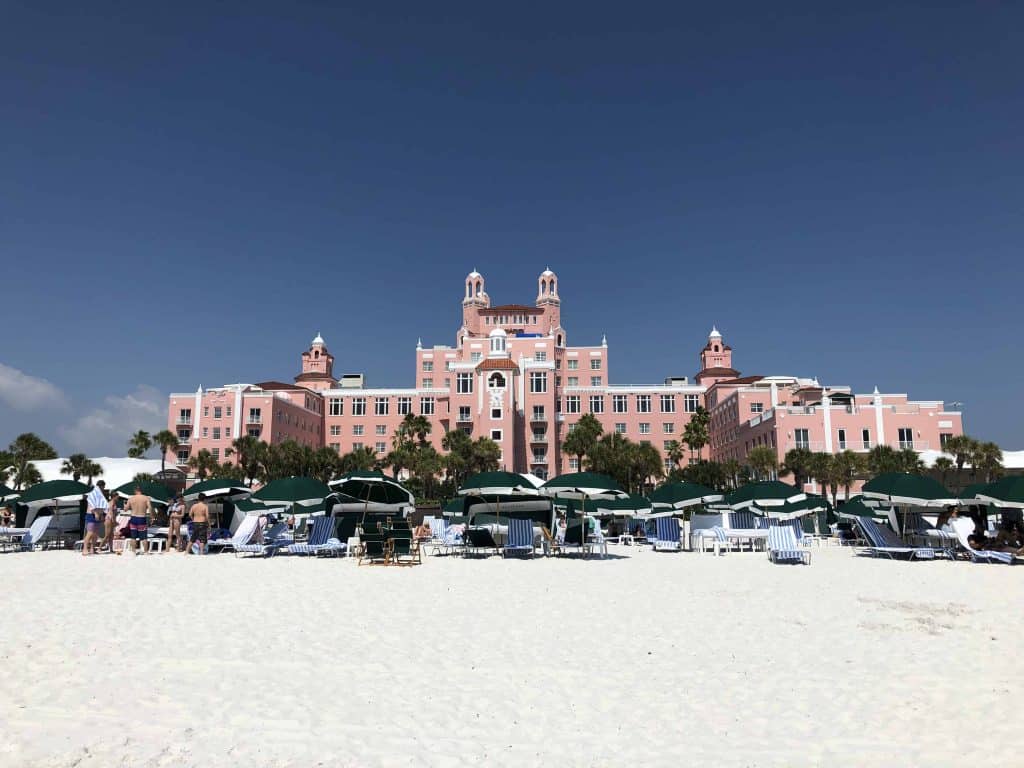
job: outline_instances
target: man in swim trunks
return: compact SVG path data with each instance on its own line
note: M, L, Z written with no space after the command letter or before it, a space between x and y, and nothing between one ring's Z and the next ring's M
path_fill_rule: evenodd
M95 554L99 531L99 527L103 522L108 505L107 499L104 493L105 481L99 480L89 493L86 501L85 532L82 552L83 556Z
M131 515L129 524L130 538L133 542L132 548L137 554L139 542L144 544L144 552L149 553L148 530L149 518L153 511L150 498L143 494L140 487L136 486L133 495L127 500L127 506Z
M200 493L196 503L191 506L190 513L193 525L192 528L192 536L193 540L198 546L198 554L205 554L209 533L209 509L205 502L205 494Z

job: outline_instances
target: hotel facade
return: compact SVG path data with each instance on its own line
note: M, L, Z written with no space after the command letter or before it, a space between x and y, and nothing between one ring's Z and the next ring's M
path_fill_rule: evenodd
M301 371L291 384L273 380L255 384L236 384L169 395L168 428L178 434L179 447L166 458L185 469L190 457L203 448L223 462L233 439L246 434L273 444L291 440L316 448L327 446L341 453L370 447L381 460L391 449L391 439L406 414L423 415L434 425L429 439L440 452L443 435L452 428L491 438L500 446L502 467L546 478L578 469L575 458L562 452L561 444L583 414L593 414L608 432L619 432L635 442L647 442L661 450L667 469L673 468L667 452L700 406L710 411L709 441L700 458L743 461L754 446L770 446L782 458L790 448L802 447L814 451L866 451L879 444L918 450L939 449L951 436L962 434L962 416L939 401L912 401L904 394L854 394L849 387L820 385L817 380L790 376L744 376L732 366L732 350L714 327L700 352L695 377L668 377L660 384L629 386L611 384L608 342L573 347L562 324L558 277L548 269L538 277L535 303L492 305L483 276L474 270L465 279L461 323L453 345L416 346L414 386L407 388L369 388L363 374L334 375L334 358L319 333L301 355Z

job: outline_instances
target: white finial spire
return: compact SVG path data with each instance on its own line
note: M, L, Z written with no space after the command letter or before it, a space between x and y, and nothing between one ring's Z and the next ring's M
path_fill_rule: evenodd
M880 395L880 392L877 386L877 384L874 388L873 393L873 395L877 396Z
M608 347L606 334L602 334L602 347Z
M721 338L721 334L714 323L712 329L709 335L709 338Z
M323 345L325 342L319 331L315 337L312 342L312 344L319 344Z
M422 350L422 339L418 337L416 347L417 350Z

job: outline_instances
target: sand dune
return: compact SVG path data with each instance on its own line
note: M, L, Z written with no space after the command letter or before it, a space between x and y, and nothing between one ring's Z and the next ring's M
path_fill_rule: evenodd
M1015 657L1023 628L1024 569L956 563L902 563L861 559L844 550L816 550L811 568L772 566L762 554L716 557L614 547L612 560L507 562L430 558L418 569L356 568L354 561L171 556L83 558L64 552L5 555L0 564L8 590L0 632L4 681L0 695L0 765L20 766L601 765L843 766L848 765L1019 765Z

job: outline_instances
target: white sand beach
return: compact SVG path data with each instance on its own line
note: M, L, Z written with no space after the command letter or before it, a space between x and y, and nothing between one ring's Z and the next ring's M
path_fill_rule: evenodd
M619 559L514 561L432 558L412 569L357 567L354 560L197 558L180 555L84 558L66 551L0 555L6 593L1 631L0 766L124 766L671 765L788 766L1021 764L1017 650L1024 633L1024 569L943 562L903 563L856 558L850 550L815 549L812 567L772 566L763 554L660 554L624 546Z

